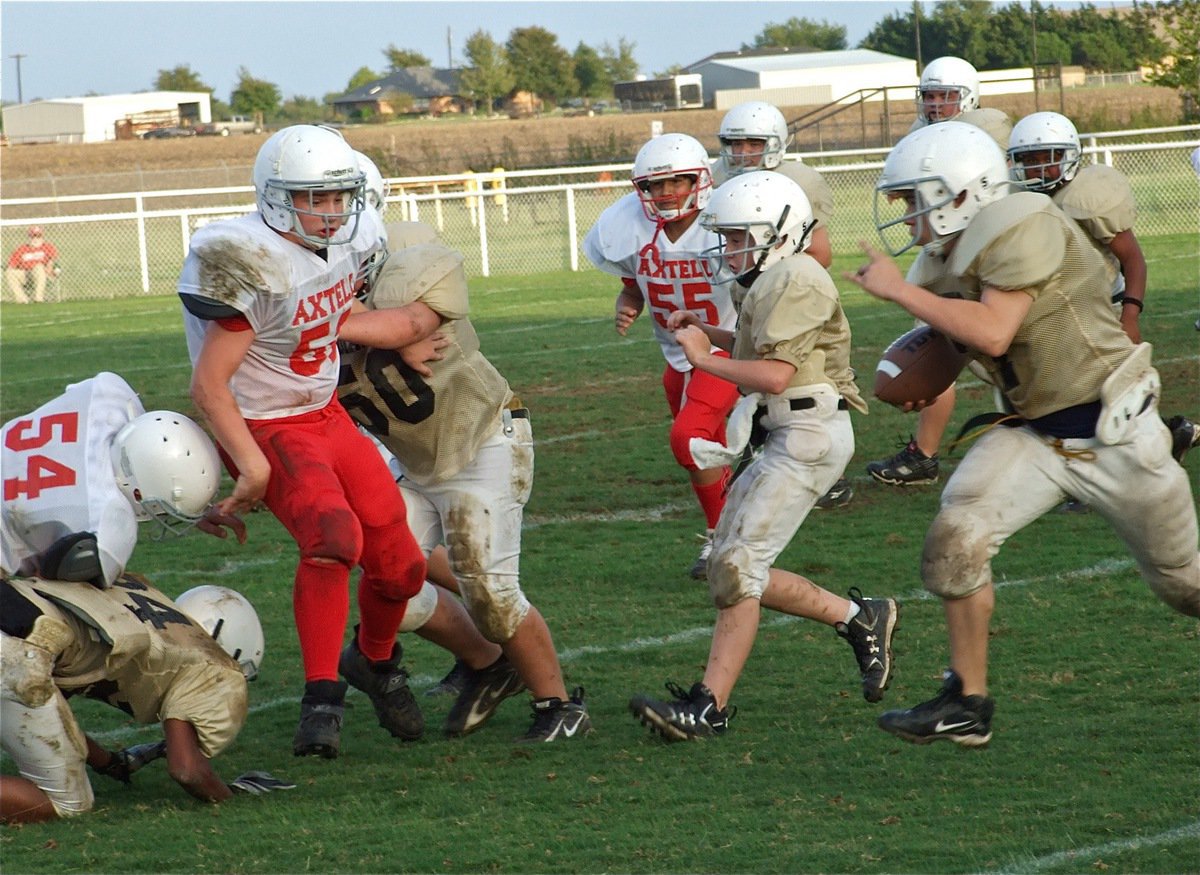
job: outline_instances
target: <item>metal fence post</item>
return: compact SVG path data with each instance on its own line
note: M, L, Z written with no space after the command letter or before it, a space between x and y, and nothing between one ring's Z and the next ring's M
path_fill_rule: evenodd
M148 247L146 237L146 224L143 194L139 191L135 196L135 206L140 266L141 270L142 290L144 294L149 294L150 290Z
M570 271L575 272L579 271L577 218L575 208L575 187L568 186L565 190L568 230L569 258Z

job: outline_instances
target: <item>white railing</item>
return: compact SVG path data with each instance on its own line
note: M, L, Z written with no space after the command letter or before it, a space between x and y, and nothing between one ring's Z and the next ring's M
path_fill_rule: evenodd
M392 179L386 214L388 220L421 220L435 226L446 242L466 254L468 271L480 275L588 269L579 256L579 242L603 209L629 190L629 163L597 166ZM15 247L31 224L41 225L60 252L62 296L70 298L108 298L133 294L171 294L193 232L211 219L240 214L253 210L253 189L247 185L214 188L0 200L0 246L5 253ZM1119 167L1132 181L1139 204L1149 205L1138 217L1138 236L1197 233L1197 181L1187 157L1200 143L1200 126L1088 134L1090 160ZM837 208L830 229L835 252L857 252L857 240L873 236L872 192L886 149L855 149L802 156L821 169L834 191ZM1191 138L1159 143L1118 143L1110 141L1152 134L1191 134Z

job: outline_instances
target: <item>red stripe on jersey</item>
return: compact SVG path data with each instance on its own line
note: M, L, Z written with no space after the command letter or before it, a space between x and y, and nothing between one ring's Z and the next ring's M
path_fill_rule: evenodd
M252 330L252 326L244 315L239 315L215 320L222 328L228 331L236 332Z

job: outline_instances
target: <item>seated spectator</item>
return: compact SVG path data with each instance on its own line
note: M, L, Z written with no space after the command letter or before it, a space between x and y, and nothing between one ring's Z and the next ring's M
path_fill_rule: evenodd
M7 262L6 277L8 287L16 303L30 303L25 289L32 276L35 302L43 302L48 277L57 277L61 271L57 264L58 254L56 247L44 239L42 227L34 226L29 229L29 240L16 248Z

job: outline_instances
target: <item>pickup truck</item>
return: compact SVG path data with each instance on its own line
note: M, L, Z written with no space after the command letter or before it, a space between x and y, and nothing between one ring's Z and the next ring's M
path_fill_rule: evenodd
M261 133L263 129L261 122L252 117L235 115L226 120L216 121L196 126L196 133L200 135L213 136L228 136L232 133Z

